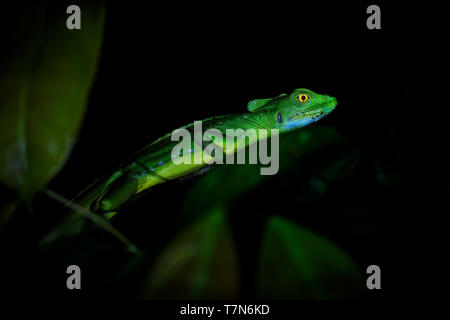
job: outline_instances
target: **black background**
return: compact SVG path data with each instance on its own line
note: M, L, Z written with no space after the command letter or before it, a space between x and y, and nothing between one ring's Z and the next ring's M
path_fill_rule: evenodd
M414 295L406 287L410 282L411 271L408 267L417 249L412 244L416 239L412 230L417 210L429 210L428 195L433 190L426 174L432 162L424 151L416 152L422 143L424 122L416 104L414 74L415 62L413 39L419 33L406 21L414 15L411 7L376 1L382 12L382 30L366 29L366 7L372 3L333 3L297 1L287 4L274 3L236 4L217 2L207 4L185 3L156 4L149 2L107 2L105 33L99 67L78 141L66 165L49 187L70 198L93 180L113 168L127 157L156 138L184 124L216 115L245 112L247 103L250 99L276 96L302 87L337 97L339 104L335 111L320 122L335 127L355 144L360 145L365 156L396 170L403 170L409 173L411 185L400 193L386 194L361 181L352 191L333 201L333 205L356 207L360 206L386 208L386 214L372 219L383 219L390 229L378 250L360 258L366 263L381 264L383 271L383 292L372 296ZM158 209L155 213L161 221L155 224L154 217L131 215L118 221L122 231L133 230L134 234L131 238L139 244L148 232L163 239L178 204L176 199L158 199ZM12 247L14 263L13 274L27 274L29 265L40 267L39 257L33 256L28 241L42 233L35 231L36 224L23 229L22 237ZM12 277L9 289L20 294L28 281L34 281L37 291L52 295L64 289L66 275L63 268L61 274L38 276ZM237 237L259 238L252 218L240 219ZM47 219L36 222L49 229L57 215L49 214ZM150 206L153 199L137 200L136 206ZM51 208L59 206L42 197L37 200ZM243 288L243 296L252 296L252 288ZM175 191L183 193L186 187L177 185ZM156 190L149 198L166 194ZM328 204L319 204L317 210L322 210ZM94 287L93 292L102 291Z

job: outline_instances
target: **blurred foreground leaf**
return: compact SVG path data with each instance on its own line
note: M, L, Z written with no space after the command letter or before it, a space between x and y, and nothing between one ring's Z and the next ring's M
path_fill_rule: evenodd
M160 256L148 276L143 289L142 298L167 298L190 299L236 298L238 293L237 264L235 251L225 213L222 207L215 207L198 222L190 226L173 241Z
M281 217L271 217L268 222L261 249L260 266L258 277L258 285L261 298L288 299L324 299L356 297L365 283L362 278L360 271L352 260L338 247L332 243Z
M28 199L51 179L63 165L73 145L75 136L81 121L89 90L94 77L99 56L102 38L104 15L103 5L99 1L78 3L82 9L82 30L68 30L66 26L66 5L53 2L27 3L27 8L21 8L16 14L17 18L8 33L7 39L2 39L2 57L0 65L0 181L15 191L24 199Z
M2 205L0 203L0 229L6 224L13 214L17 207L17 202L13 201L12 201Z

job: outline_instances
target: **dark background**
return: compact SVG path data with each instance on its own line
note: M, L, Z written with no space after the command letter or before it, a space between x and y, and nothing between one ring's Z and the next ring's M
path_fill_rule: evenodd
M156 138L184 124L216 115L245 112L247 102L252 99L276 96L302 87L338 98L338 108L320 123L335 127L361 149L367 168L353 183L327 201L318 203L314 209L320 212L332 207L365 207L382 208L373 219L382 220L386 228L378 246L365 248L333 230L333 225L325 227L331 237L354 254L362 265L379 264L383 271L383 291L370 293L372 297L415 295L405 287L410 284L410 254L421 248L411 247L416 235L412 230L418 211L430 210L428 198L434 188L427 174L431 161L422 147L424 123L416 103L417 95L413 78L415 68L413 38L419 34L406 22L413 13L411 7L376 1L381 8L382 30L366 29L366 9L372 2L353 4L296 2L288 4L269 3L248 5L220 2L212 4L174 3L167 4L108 2L103 47L96 79L90 94L89 103L76 145L66 165L49 187L70 198L98 177L112 169L130 155ZM29 244L29 240L37 238L43 233L38 230L49 230L58 214L54 213L22 229L21 236L9 249L8 259L16 260L7 271L22 277L11 277L6 287L20 295L28 283L34 283L36 291L52 295L62 293L70 295L65 288L65 272L54 274L48 270ZM182 196L189 185L181 184L165 185L133 203L132 208L153 206L155 212L153 216L133 214L134 210L122 214L115 223L136 243L144 247L150 233L153 240L165 243L180 203L173 194ZM244 215L252 208L250 200L247 207L238 208L239 221L235 223L235 235L243 244L240 250L244 272L251 272L253 253L261 234L260 221ZM401 187L391 192L375 184L366 175L374 175L377 168L373 163L406 177ZM296 208L284 204L281 208L271 207L261 214L295 212ZM42 196L35 201L51 211L57 211L58 205ZM106 293L100 283L83 290L83 294ZM254 288L249 284L243 286L242 297L252 297ZM305 220L303 224L314 230L316 222ZM14 218L11 234L19 225L19 216Z

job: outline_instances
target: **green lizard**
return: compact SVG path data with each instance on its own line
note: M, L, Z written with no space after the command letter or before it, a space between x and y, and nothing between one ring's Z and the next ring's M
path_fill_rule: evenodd
M110 175L96 181L79 195L74 201L92 212L103 213L106 217L110 217L116 213L124 203L137 194L156 185L197 172L206 166L206 162L188 164L184 163L176 164L172 161L171 152L177 142L171 140L171 134L167 134L144 148L127 161ZM337 100L332 96L318 94L306 89L296 89L290 94L283 94L274 98L252 100L248 104L249 113L219 116L203 120L202 125L205 129L214 128L225 134L225 129L278 129L280 133L303 127L322 118L333 110L337 104ZM251 143L255 143L262 137L258 137L252 141L247 141L246 145L227 149L222 145L226 153L233 153ZM193 131L193 124L182 128Z

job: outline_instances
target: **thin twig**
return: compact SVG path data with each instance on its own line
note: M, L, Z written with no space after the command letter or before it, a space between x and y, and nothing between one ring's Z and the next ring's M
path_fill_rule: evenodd
M105 230L110 233L127 246L128 250L135 253L139 251L139 250L129 239L113 226L110 222L99 215L93 213L85 208L70 200L69 200L53 191L49 189L45 189L44 192L51 198L63 204L84 217L89 219L99 226Z

